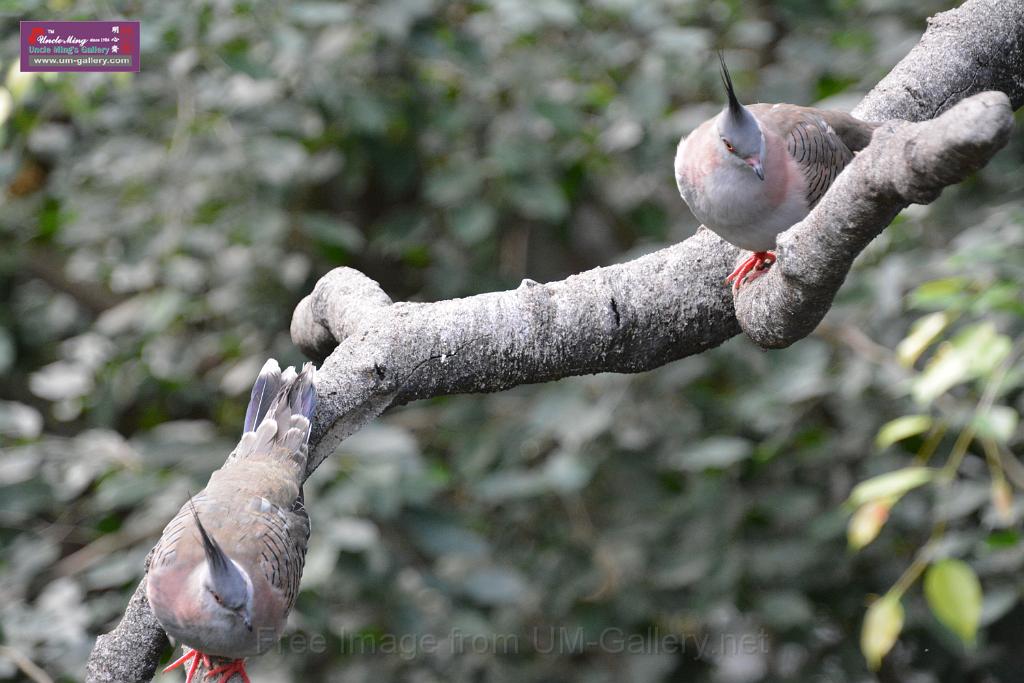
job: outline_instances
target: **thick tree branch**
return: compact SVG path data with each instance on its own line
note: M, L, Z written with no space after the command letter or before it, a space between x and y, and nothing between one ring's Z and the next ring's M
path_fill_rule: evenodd
M963 99L986 90L998 90L1006 93L1014 110L1024 106L1024 3L1019 0L969 0L957 8L929 18L927 30L917 45L864 99L853 111L854 116L871 121L901 120L921 121L933 118Z
M162 655L169 644L167 636L150 609L145 593L146 581L145 576L136 589L127 606L123 618L111 632L98 637L86 667L86 680L90 683L119 683L151 680Z
M319 374L318 409L311 441L316 443L308 472L312 472L340 441L387 408L421 398L456 393L497 391L519 385L596 372L639 372L713 347L739 332L724 277L738 250L724 248L716 235L704 229L685 242L624 264L592 270L554 283L540 284L527 279L515 290L427 304L385 303L378 296L373 307L350 297L352 292L372 290L376 284L357 271L339 267L320 280L314 292L299 305L292 326L293 341L314 358L324 350L323 339L340 337L344 340L325 361ZM338 312L350 302L358 305L358 315Z
M516 290L430 304L393 304L374 282L352 270L338 269L327 275L297 309L292 324L292 338L311 358L324 359L312 444L315 448L308 474L346 437L388 408L420 398L457 392L494 391L520 384L601 371L636 372L721 344L741 330L724 280L739 252L703 228L685 242L625 264L598 269L546 285L526 281ZM973 94L1001 89L1010 99L989 92L958 107L947 117L919 126L887 124L807 219L781 236L778 267L739 294L738 317L754 340L768 347L789 344L810 332L823 315L856 254L909 202L932 201L940 190L984 163L1005 140L1012 122L1008 112L1024 102L1024 3L1007 0L968 0L960 8L933 17L919 45L867 96L854 113L868 120L927 120ZM98 639L87 667L87 681L143 681L151 678L166 641L145 600L142 582L115 631Z

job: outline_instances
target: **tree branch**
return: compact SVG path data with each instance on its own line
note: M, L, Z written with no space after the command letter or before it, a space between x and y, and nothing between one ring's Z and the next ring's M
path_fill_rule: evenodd
M963 99L986 90L998 90L1006 93L1014 110L1024 106L1024 3L1014 0L970 0L956 8L929 18L927 29L919 42L865 98L853 111L854 116L871 121L901 120L922 121L933 118Z
M86 682L91 683L118 683L148 681L152 679L162 654L169 644L167 636L150 609L145 591L146 581L145 575L128 603L123 618L111 632L98 637L86 666ZM146 567L148 571L149 560L147 556Z
M705 229L685 242L624 264L593 270L545 285L527 279L515 290L427 304L387 303L379 296L371 307L351 294L376 288L376 284L357 271L339 267L321 279L313 293L299 304L292 325L293 340L309 355L317 358L329 346L324 339L344 339L322 365L318 385L318 407L311 443L316 443L307 473L311 473L341 440L388 408L422 398L457 393L498 391L519 385L596 372L639 372L713 347L739 332L724 276L738 252Z
M627 263L593 270L545 286L528 280L515 290L429 304L392 303L375 282L351 269L332 270L296 308L291 327L293 340L312 358L323 359L308 474L346 437L390 407L421 398L460 392L496 391L520 384L602 371L638 372L718 345L741 331L725 279L739 251L703 228L687 241ZM926 120L972 95L997 87L1009 96L987 93L964 103L936 121L919 124L887 124L831 188L814 212L779 238L779 262L769 274L741 290L737 303L739 320L754 340L765 346L785 346L810 332L827 310L854 257L909 202L932 201L943 188L981 166L1004 143L1012 125L1011 110L1024 104L1024 2L969 0L960 7L932 18L920 43L861 103L854 113L868 120ZM143 579L117 628L97 640L87 667L87 681L149 681L167 641L145 602Z

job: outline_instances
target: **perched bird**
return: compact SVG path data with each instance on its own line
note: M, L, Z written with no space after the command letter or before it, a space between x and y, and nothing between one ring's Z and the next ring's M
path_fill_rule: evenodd
M738 100L725 62L720 52L721 73L728 100L723 112L703 123L679 142L674 163L676 181L680 194L698 220L734 246L755 252L727 277L735 292L744 281L752 281L774 263L776 236L804 218L825 193L840 172L870 140L877 124L861 121L846 113L787 104L756 104L744 107Z
M147 580L147 596L155 616L170 637L191 649L164 671L190 663L185 683L190 683L201 661L223 683L236 674L248 683L243 658L267 652L277 641L297 595L310 531L309 520L303 504L302 483L306 466L310 423L315 406L315 368L308 362L298 374L292 366L283 372L273 358L264 365L253 387L240 441L223 466L212 474L206 487L188 501L166 527L153 552ZM234 660L213 669L210 655Z

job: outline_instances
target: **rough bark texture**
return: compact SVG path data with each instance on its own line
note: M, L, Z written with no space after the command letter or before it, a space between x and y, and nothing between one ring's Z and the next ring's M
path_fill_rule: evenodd
M864 99L852 112L857 117L871 121L901 120L922 121L935 117L962 99L987 90L998 90L1007 93L1014 111L1024 105L1024 3L1019 0L970 0L959 7L929 18L927 30L917 45Z
M374 283L355 269L336 268L319 281L312 295L301 302L292 323L293 340L310 356L319 357L339 339L345 340L325 359L319 374L318 407L311 443L316 443L307 473L311 473L339 442L389 407L427 397L458 393L498 391L518 385L601 371L638 372L705 350L740 332L723 277L738 252L735 248L724 249L718 236L703 229L690 240L624 264L591 270L547 285L526 279L517 289L434 303L389 303ZM375 291L372 305L354 293Z
M854 113L868 120L925 121L950 109L937 120L918 124L888 123L842 175L811 214L779 238L779 261L769 274L741 289L735 305L723 279L737 260L738 250L704 229L685 242L624 264L592 270L556 283L540 284L528 280L515 290L429 304L392 303L375 282L350 269L332 270L297 308L292 323L292 338L311 358L323 359L309 473L346 437L390 407L424 397L463 392L496 391L518 385L601 371L637 372L722 344L743 329L762 347L786 346L808 334L824 315L856 255L906 204L932 201L942 190L984 164L1005 142L1012 127L1012 110L1024 105L1024 3L1014 0L969 0L960 7L933 17L920 43L860 104ZM98 638L87 667L86 681L150 681L167 640L146 604L142 581L115 630ZM987 92L962 103L963 99L995 88L1007 94Z
M127 606L122 620L114 630L98 637L86 668L86 680L92 683L121 683L135 681L147 681L151 679L162 654L169 645L167 636L150 609L145 593L145 576L136 589Z

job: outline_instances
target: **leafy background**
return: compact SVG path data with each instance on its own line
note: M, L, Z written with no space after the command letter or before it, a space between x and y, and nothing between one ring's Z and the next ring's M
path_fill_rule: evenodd
M670 167L677 139L721 106L713 49L724 47L742 98L850 106L908 51L943 2L856 0L753 2L734 0L393 0L298 3L220 0L169 3L4 0L0 78L0 373L0 680L78 681L93 639L116 622L165 521L223 460L237 438L249 386L266 357L299 363L287 333L291 309L328 268L347 264L374 276L395 299L432 300L516 286L523 276L546 281L684 240L696 226L675 190ZM1018 132L990 166L928 207L909 208L862 256L826 320L811 337L784 351L762 353L744 339L643 375L586 377L492 395L442 398L398 410L343 444L308 484L314 531L302 591L282 648L250 664L259 681L815 681L1017 681L1021 667L1021 477L1024 298L1024 139ZM140 74L29 75L18 72L17 19L142 19L143 67ZM877 673L870 672L859 646L865 611L895 585L902 585L903 632ZM919 487L875 488L851 527L850 491L861 481L911 466L929 468ZM871 649L892 644L893 616L884 614ZM928 580L913 580L936 561L945 569ZM684 650L657 647L667 637L683 638ZM294 637L322 637L317 653Z

